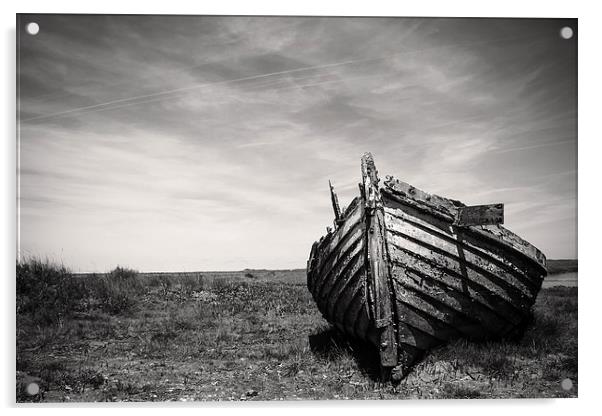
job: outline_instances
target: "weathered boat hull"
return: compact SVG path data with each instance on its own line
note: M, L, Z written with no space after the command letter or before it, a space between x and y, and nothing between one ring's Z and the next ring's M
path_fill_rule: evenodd
M314 243L308 264L308 287L322 314L339 329L349 335L365 341L373 341L370 336L370 321L367 300L367 271L365 261L365 251L366 245L364 208L359 199L355 199L347 210L346 219L337 229L335 233L329 233L318 242Z
M533 246L498 224L503 220L502 206L468 207L459 202L429 194L389 177L381 188L371 155L365 155L362 161L364 182L360 186L360 194L343 214L338 213L338 201L335 208L335 228L313 245L308 264L308 287L324 317L346 334L374 344L379 349L381 367L393 370L393 378L399 380L426 350L459 337L478 340L505 337L520 329L529 316L545 275L545 256Z

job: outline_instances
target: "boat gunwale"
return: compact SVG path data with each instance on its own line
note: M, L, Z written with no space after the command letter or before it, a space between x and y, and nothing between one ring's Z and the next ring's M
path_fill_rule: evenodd
M404 264L396 260L392 260L395 270L402 268L408 272L416 275L429 282L429 283L447 291L464 297L469 300L479 305L478 307L486 310L497 318L505 321L513 325L518 325L524 317L524 312L512 302L496 294L482 284L473 280L469 280L468 285L472 286L472 289L480 294L480 298L476 298L471 294L464 292L457 288L449 286L445 281L440 278L429 275L413 267L409 268ZM441 271L453 278L460 280L462 277L454 271L437 265L436 262L421 256L416 256L417 260L434 268L441 267ZM505 310L500 312L500 308L495 307L494 303L503 303ZM395 278L393 279L401 284L401 279Z

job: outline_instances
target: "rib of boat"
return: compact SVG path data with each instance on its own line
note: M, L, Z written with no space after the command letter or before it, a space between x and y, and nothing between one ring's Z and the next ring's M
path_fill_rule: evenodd
M378 359L383 376L398 383L426 351L460 337L476 340L505 338L519 330L530 317L532 307L547 273L545 256L534 246L500 225L504 220L503 204L467 206L458 201L427 193L389 176L381 185L371 153L362 156L362 180L359 194L342 213L331 184L331 199L335 216L334 227L328 227L326 235L313 244L307 266L307 285L322 315L346 335L373 344L378 351Z

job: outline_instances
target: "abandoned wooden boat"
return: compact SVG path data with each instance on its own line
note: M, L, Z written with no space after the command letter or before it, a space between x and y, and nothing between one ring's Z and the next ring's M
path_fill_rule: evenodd
M509 336L526 322L546 274L546 258L538 249L503 227L503 204L467 206L458 201L429 194L388 176L381 187L371 153L362 156L362 180L359 194L342 213L331 185L331 196L335 217L333 228L328 227L327 234L313 244L307 266L307 285L323 316L345 334L373 344L379 351L379 360L382 372L393 381L400 381L426 350L456 338L463 337L475 340L500 338Z

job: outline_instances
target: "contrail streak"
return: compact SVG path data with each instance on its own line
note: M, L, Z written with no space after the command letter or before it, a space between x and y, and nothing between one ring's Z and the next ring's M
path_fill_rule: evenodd
M167 99L179 98L178 96L166 97L162 96L147 100L130 102L115 106L91 109L86 111L78 111L78 114L87 114L97 112L114 110L128 107L136 105L157 102ZM309 87L333 83L342 82L359 79L375 77L385 75L379 74L372 75L369 75L358 77L317 82L283 87L273 89L274 91ZM70 115L68 114L60 114L52 118L58 118ZM280 82L268 83L265 85L276 84Z
M102 111L106 109L116 109L134 105L156 102L166 98L170 98L169 95L213 86L265 78L275 76L295 73L299 72L343 66L363 62L372 62L389 59L393 56L423 52L428 50L441 48L442 46L429 47L416 50L402 51L375 58L367 58L333 63L321 65L316 65L244 77L194 85L160 92L119 99L97 104L70 109L65 111L42 115L20 120L22 122L28 122L48 119L65 116L75 113L82 114L98 111ZM527 37L512 37L490 40L473 42L459 43L454 46L473 46L509 40L518 40L528 38L537 38L537 36L531 36ZM123 105L108 107L113 105L123 103Z
M365 62L384 58L368 58L366 59L347 61L322 65L302 67L294 69L238 78L201 84L194 85L166 91L126 98L106 102L88 106L81 107L65 111L23 119L22 122L26 122L51 118L56 116L60 116L84 110L89 110L111 105L116 104L143 99L157 97L161 97L176 93L199 89L211 86L238 82L259 79L279 75L294 73L304 71L342 66L360 62ZM143 101L139 103L153 102L151 101Z
M168 99L175 99L180 97L173 94L173 96L162 96L151 99L138 101L126 102L123 99L123 104L115 106L104 106L97 108L79 109L75 110L75 109L60 113L44 116L45 119L54 118L60 118L68 116L74 113L81 115L97 112L108 111L138 105L162 101ZM276 86L290 81L282 78L281 80L271 81L250 85L251 90L257 90L258 88ZM295 78L295 81L310 79L318 80L320 78L328 76L333 74L321 74ZM286 86L283 88L299 88L307 86L318 85L313 83L311 84L306 84L290 86ZM340 79L339 80L327 81L330 82L341 82L345 80ZM22 120L25 121L39 119L39 117ZM272 90L279 90L284 87L279 88L275 88ZM92 107L97 107L101 104L97 106L89 106Z

